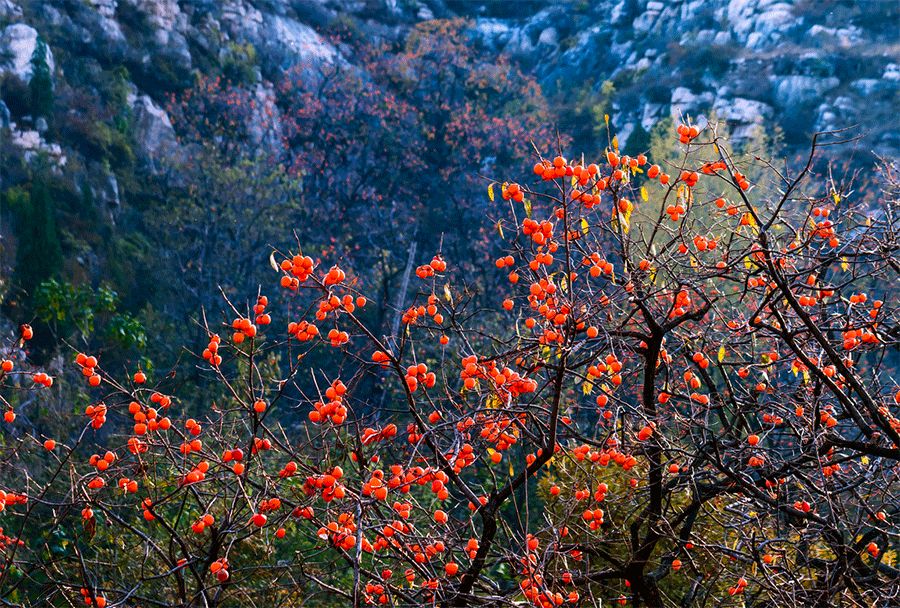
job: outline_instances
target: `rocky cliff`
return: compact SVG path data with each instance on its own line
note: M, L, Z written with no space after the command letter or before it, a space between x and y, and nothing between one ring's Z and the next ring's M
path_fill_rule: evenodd
M45 151L62 164L77 145L70 133L50 133L17 102L16 94L31 79L31 62L39 38L45 41L58 104L72 103L71 112L80 112L77 101L89 96L106 102L112 94L121 97L120 110L134 118L136 158L151 169L160 157L176 153L175 133L163 107L166 95L190 84L193 74L234 69L264 88L288 67L299 65L312 71L321 63L354 63L354 56L331 38L338 31L389 43L400 41L416 21L463 16L470 20L471 43L487 54L507 54L538 79L547 94L563 107L572 98L603 94L621 142L639 130L649 130L661 117L689 114L699 121L711 113L729 122L735 141L748 140L759 127L782 130L786 144L800 147L812 131L859 125L864 150L892 156L900 147L896 118L900 64L896 32L900 11L895 0L842 1L838 0L614 0L539 2L476 2L437 0L0 0L0 76L5 84L3 111L13 146L29 154ZM116 86L104 86L101 76L120 70Z

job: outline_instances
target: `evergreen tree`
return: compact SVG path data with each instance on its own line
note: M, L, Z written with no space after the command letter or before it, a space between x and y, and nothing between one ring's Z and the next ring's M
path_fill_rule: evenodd
M62 253L55 221L55 211L44 176L39 172L33 179L30 196L24 196L17 206L19 211L17 226L18 246L14 282L30 296L34 291L35 287L44 280L57 275L62 266Z
M52 121L53 103L53 86L50 68L47 61L48 49L43 40L38 38L34 53L31 58L32 72L29 88L32 114L34 118L43 117L50 126Z

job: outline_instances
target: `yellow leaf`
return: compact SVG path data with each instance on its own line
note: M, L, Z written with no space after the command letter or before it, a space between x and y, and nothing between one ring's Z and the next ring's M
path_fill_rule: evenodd
M841 269L845 272L849 269L849 265L845 257L841 257Z
M835 206L839 204L841 200L841 196L836 192L833 192L832 197L835 203Z
M523 202L524 208L526 215L526 217L531 218L532 214L532 205L530 200L524 198Z
M613 137L612 142L612 146L614 150L618 151L619 147L618 141L618 137L617 135Z
M649 197L647 189L645 186L641 186L640 190L640 194L641 198L646 203L649 199Z
M501 239L504 239L504 233L502 225L502 221L498 221L496 225L497 227L498 232Z
M724 359L726 355L726 350L724 345L722 345L718 351L717 360L721 363Z
M586 219L582 217L581 222L581 226L583 234L587 234L589 231L589 225Z
M487 192L488 192L488 196L491 202L494 202L495 200L494 187L494 183L490 183L488 187Z
M277 272L281 270L275 259L275 253L274 251L270 254L269 258L269 262L271 267Z
M584 381L584 382L582 387L584 396L585 395L590 395L593 389L593 383L588 380Z
M443 290L444 296L447 301L452 304L452 295L448 284L445 284Z
M604 120L607 127L608 127L609 123L609 116L608 114L604 114Z

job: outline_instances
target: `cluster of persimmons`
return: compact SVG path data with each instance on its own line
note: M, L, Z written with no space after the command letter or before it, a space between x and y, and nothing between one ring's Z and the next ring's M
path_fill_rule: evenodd
M410 293L402 295L397 336L369 324L368 301L348 265L301 253L273 253L278 279L249 305L205 327L197 364L222 390L207 407L181 399L167 381L135 368L122 381L95 355L74 352L71 359L92 401L55 437L20 424L21 391L55 391L59 383L21 357L34 330L24 325L2 360L5 472L21 462L43 463L47 471L0 475L0 597L17 605L241 605L248 593L276 605L318 596L320 605L571 605L687 605L695 600L736 606L748 595L770 605L805 605L857 595L873 605L896 594L898 411L900 396L889 366L895 363L897 309L885 284L885 224L844 217L838 194L794 196L810 169L772 190L744 175L711 125L677 127L678 163L623 154L612 141L596 164L556 156L538 160L527 179L490 185L500 249L483 299L490 311L463 296L464 280L440 252L415 270ZM343 353L340 366L309 368L318 351ZM61 533L66 541L49 560L43 547Z

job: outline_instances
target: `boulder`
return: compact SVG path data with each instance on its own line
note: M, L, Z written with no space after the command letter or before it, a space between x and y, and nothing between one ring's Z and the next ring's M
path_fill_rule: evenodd
M67 162L67 159L59 144L46 142L37 130L29 129L20 130L15 123L10 123L10 144L21 151L26 162L30 162L39 155L43 154L48 158L52 165L58 168L65 166Z
M115 18L116 10L118 4L117 0L89 0L90 5L102 16L106 18Z
M714 100L714 95L710 92L704 92L696 94L686 87L677 87L672 91L670 105L670 112L672 117L677 120L683 119L689 114L696 118L701 113L706 111L711 108Z
M178 0L127 0L143 13L153 28L153 39L156 44L159 53L175 61L183 70L190 70L192 63L192 59L186 35L191 34L189 24L188 15L182 12Z
M550 27L543 30L540 34L538 38L538 44L546 45L551 46L557 46L558 42L558 34L557 29L553 27Z
M93 200L100 205L107 208L112 209L118 208L121 204L120 192L118 182L116 176L105 167L99 163L95 163L88 164L87 179L87 185L90 189Z
M0 18L10 21L22 18L23 14L21 7L12 0L0 0Z
M130 94L128 98L128 102L132 109L134 120L134 139L138 147L136 151L139 160L149 167L151 171L157 171L161 160L175 156L179 150L179 146L174 129L166 112L153 101L149 96Z
M858 116L858 109L851 98L847 96L839 96L829 103L821 103L817 110L818 115L815 124L815 129L818 131L835 130L851 126L857 122Z
M772 119L774 112L772 106L760 101L741 97L731 98L718 97L713 108L719 118L725 120L731 132L732 142L739 144L752 137L757 128L766 124Z
M314 70L322 66L342 61L338 49L319 35L313 28L291 17L262 12L242 2L229 2L222 7L222 24L235 40L252 43L263 60L263 64L269 72L285 69L299 65L307 69Z
M632 27L639 32L648 32L653 28L660 16L663 10L665 5L660 2L651 1L647 5L645 9L632 23Z
M25 82L30 81L32 70L32 57L36 49L39 36L37 31L32 27L23 23L16 23L5 28L0 36L0 55L5 56L6 60L0 67L1 73L13 73ZM54 69L54 62L52 53L48 46L46 59L52 73Z
M890 83L879 79L869 78L853 80L849 85L850 89L862 96L866 97L883 92L892 88Z
M736 39L742 44L752 49L759 49L773 46L784 39L787 33L793 29L799 27L802 22L802 16L795 15L790 4L786 2L775 0L730 0L724 12L731 29Z
M784 108L817 101L828 91L835 88L841 83L837 77L820 77L801 75L792 75L772 78L775 89L775 99L778 105Z

